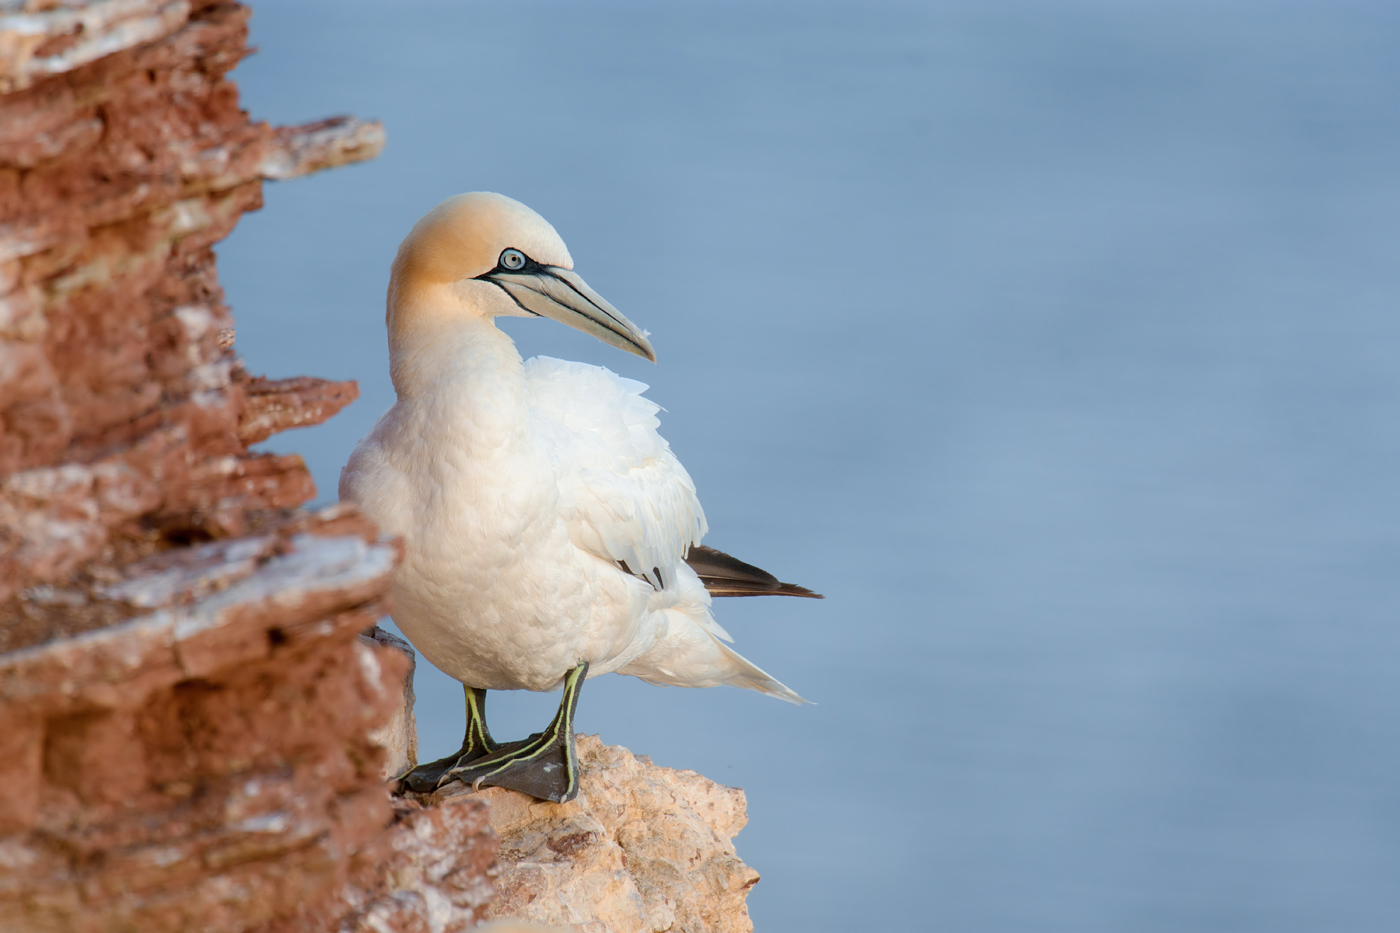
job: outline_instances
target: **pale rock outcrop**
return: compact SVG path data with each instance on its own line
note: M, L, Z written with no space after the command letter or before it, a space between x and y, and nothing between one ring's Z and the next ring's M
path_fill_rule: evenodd
M403 679L401 703L396 707L390 719L370 736L371 742L385 750L380 774L383 779L388 780L398 777L417 764L417 732L415 714L414 674L416 667L416 653L405 639L376 627L360 636L363 643L376 647L390 649L408 660L408 673Z
M603 745L596 735L577 737L582 772L579 798L565 804L544 803L514 791L491 787L474 794L458 783L420 799L428 804L447 805L463 797L480 799L490 805L490 824L501 841L496 877L497 897L488 915L582 933L637 933L657 931L700 933L744 933L753 929L744 900L760 875L738 858L731 838L747 823L744 792L717 784L694 772L662 768L624 748Z

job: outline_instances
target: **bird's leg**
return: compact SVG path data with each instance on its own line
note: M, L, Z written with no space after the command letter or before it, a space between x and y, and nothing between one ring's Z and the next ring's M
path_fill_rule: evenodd
M576 798L579 786L579 772L574 735L574 717L580 690L588 669L586 660L565 675L563 694L558 711L544 732L535 734L525 740L500 746L487 756L449 767L439 778L439 785L455 779L471 785L475 789L485 786L499 786L523 792L539 799L563 803Z
M401 778L403 782L410 790L421 793L430 793L438 787L445 773L452 768L462 766L486 756L501 746L491 738L484 714L486 690L464 685L466 716L465 734L462 746L458 751L442 759L417 766Z

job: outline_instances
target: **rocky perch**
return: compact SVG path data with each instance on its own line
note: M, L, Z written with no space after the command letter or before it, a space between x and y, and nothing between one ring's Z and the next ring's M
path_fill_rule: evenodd
M596 736L577 736L582 773L579 797L567 804L544 803L514 791L489 787L474 795L459 782L418 800L430 807L462 800L482 800L489 805L489 820L500 844L496 880L497 896L489 916L514 918L552 927L596 933L630 931L713 931L729 933L752 930L744 900L760 875L738 858L731 840L747 823L743 791L719 785L694 772L658 768L646 756L635 757L625 748L603 745Z
M568 805L545 804L499 788L472 795L458 785L421 798L391 797L386 779L415 758L410 648L377 629L398 551L352 509L301 510L315 492L302 460L248 449L278 431L322 422L356 397L354 382L250 377L233 351L234 325L218 283L212 246L261 203L261 184L374 157L385 140L380 125L345 116L281 129L250 121L227 74L247 53L247 7L217 0L0 0L0 933L23 931L456 931L491 918L588 931L751 930L743 900L758 876L736 857L730 838L744 825L743 794L581 736L582 794Z

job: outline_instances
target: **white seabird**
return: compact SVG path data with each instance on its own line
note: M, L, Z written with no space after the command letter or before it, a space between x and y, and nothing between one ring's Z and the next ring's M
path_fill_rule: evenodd
M648 337L575 275L568 249L551 225L528 207L499 194L476 192L449 198L419 221L401 245L392 267L386 307L390 364L397 401L358 445L341 474L340 497L356 504L388 534L401 536L406 551L392 588L393 620L427 660L465 685L467 733L459 752L409 772L408 786L426 791L450 779L512 787L545 799L572 800L578 786L572 719L582 679L610 672L628 673L654 684L699 687L729 684L799 703L797 694L728 647L729 636L711 615L710 595L816 595L699 543L708 529L692 480L658 432L657 405L641 396L646 386L595 366L540 357L524 361L493 319L502 316L547 317L589 333L616 347L656 361ZM559 712L544 733L505 746L493 742L485 725L484 700L487 689L554 690L564 685Z

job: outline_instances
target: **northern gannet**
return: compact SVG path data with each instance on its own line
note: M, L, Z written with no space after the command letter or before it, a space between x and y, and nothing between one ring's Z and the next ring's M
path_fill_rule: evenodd
M476 786L497 784L561 803L578 794L573 718L582 680L607 672L629 673L653 684L700 687L730 683L800 704L800 696L728 647L729 636L710 614L710 595L816 595L699 543L708 529L692 480L658 432L657 405L641 396L646 386L600 367L542 357L524 360L493 320L501 316L545 317L577 328L621 349L656 361L648 337L575 275L569 251L552 226L530 208L500 194L477 192L451 197L421 219L403 242L392 265L386 314L391 374L398 399L357 446L340 477L340 497L359 506L385 532L402 538L405 554L392 588L392 619L428 661L464 684L468 728L460 751L409 772L406 785L425 792L455 778ZM487 689L551 691L564 686L559 711L544 732L504 746L492 740L483 715Z

